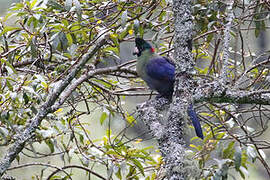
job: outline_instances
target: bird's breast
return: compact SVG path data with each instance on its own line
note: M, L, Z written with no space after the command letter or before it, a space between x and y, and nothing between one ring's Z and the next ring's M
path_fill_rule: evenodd
M144 79L144 77L146 74L146 68L147 62L142 59L138 59L136 67L137 74L143 79Z

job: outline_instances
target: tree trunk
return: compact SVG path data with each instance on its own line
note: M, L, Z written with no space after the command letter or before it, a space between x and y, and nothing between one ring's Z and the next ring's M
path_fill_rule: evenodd
M182 180L196 177L199 173L198 168L192 160L188 158L186 154L187 146L187 142L185 142L184 138L186 134L185 130L187 125L186 121L187 117L187 108L190 103L192 103L192 95L195 87L191 75L194 70L194 64L191 50L192 32L193 23L192 25L191 5L192 5L190 0L174 0L173 3L174 21L175 25L174 44L174 57L176 64L176 74L175 89L173 99L173 101L168 109L168 101L160 99L147 102L141 106L139 112L142 118L158 141L160 150L164 159L166 174L166 179L173 180ZM161 114L164 109L167 111L168 115L166 120L162 120L163 116ZM166 122L165 124L161 122Z

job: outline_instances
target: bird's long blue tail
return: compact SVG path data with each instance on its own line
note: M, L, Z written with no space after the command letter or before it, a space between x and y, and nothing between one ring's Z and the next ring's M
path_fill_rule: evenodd
M192 104L190 104L188 108L188 114L190 118L191 119L196 132L196 135L202 139L204 138L200 122L198 117L194 109L193 108Z

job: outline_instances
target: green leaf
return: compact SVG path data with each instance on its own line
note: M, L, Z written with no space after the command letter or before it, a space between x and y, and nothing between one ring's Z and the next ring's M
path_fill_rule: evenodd
M233 142L230 142L226 149L223 151L223 158L232 158L230 157L234 152L234 147L235 141L231 141Z
M61 43L61 50L65 50L63 51L67 50L68 46L68 42L69 44L66 34L64 32L60 32L59 37L59 39Z
M81 134L79 134L80 143L83 144L84 144L84 136Z
M10 10L15 11L23 8L24 7L23 3L17 3L8 10ZM13 13L12 11L11 13Z
M49 148L51 152L52 153L53 153L55 149L54 150L54 145L52 141L50 140L52 139L46 139L45 142Z
M51 177L50 180L57 180L62 179L62 177L58 175Z
M144 33L144 29L143 26L140 26L139 29L139 33L140 37L143 37Z
M126 118L128 123L131 124L136 123L136 119L132 116L130 116L127 112Z
M20 156L16 156L16 159L19 164L20 162Z
M214 34L212 33L208 35L207 38L207 42L210 43L214 36Z
M255 150L254 146L248 146L247 149L247 153L248 157L252 159L252 161L256 161L255 160L257 156L256 150Z
M135 159L131 159L131 160L134 164L139 170L143 176L145 176L144 172L144 168L141 163L137 160Z
M4 18L3 21L4 22L8 21L6 20L8 19L10 19L8 18L15 15L14 12L9 12L11 13L7 13Z
M221 179L227 179L229 167L227 164L223 164L221 170L221 174L223 178Z
M56 0L49 0L48 3L48 7L51 7L52 9L65 10L64 6L63 6L55 1Z
M245 179L245 175L248 176L249 174L249 173L245 167L242 166L238 169L241 169L239 171L242 178Z
M157 177L156 173L153 173L151 177L151 180L156 180L157 178Z
M133 29L134 27L134 34L137 35L139 31L140 24L139 20L135 19L134 22Z
M132 179L139 179L134 177L134 176L137 172L135 167L134 166L130 166L129 171L126 177L126 179L131 179L132 176ZM136 177L137 177L137 176L136 175Z
M66 37L68 41L69 46L71 46L73 43L73 39L70 33L69 33L65 35L67 36Z
M68 12L71 8L72 6L72 0L66 0L65 3L65 8Z
M78 0L74 0L74 3L76 8L76 12L79 18L80 19L81 19L82 13L81 5L79 1Z
M34 9L33 8L35 5L37 1L38 0L32 0L30 5L30 9Z
M129 31L131 28L130 24L125 30L121 32L119 36L119 40L123 40L129 33Z
M114 174L121 180L122 180L122 176L120 168L118 168L118 171Z
M113 54L118 55L120 54L119 49L117 47L113 47L109 46L109 47L104 48L104 51L107 51Z
M255 28L256 26L255 31L255 35L257 38L260 34L260 32L265 30L265 22L263 21L255 21Z
M102 126L104 122L108 116L109 115L105 112L102 112L100 119L100 123Z
M238 172L240 167L241 166L242 160L242 152L240 147L238 147L237 146L236 151L234 155L234 160L235 168Z
M27 103L28 105L29 99L28 95L24 92L23 94L23 98L25 102L26 105Z
M121 27L124 28L126 24L128 15L128 13L126 9L122 14L121 17Z
M5 26L1 33L0 32L0 37L7 33L7 32L16 30L20 30L21 29L17 27Z
M67 29L67 27L69 24L69 22L65 19L62 20L63 27Z
M38 51L36 43L34 38L32 38L32 40L30 42L31 54L33 58L36 58L38 55Z
M12 91L13 91L13 87L9 81L10 80L6 80L6 84L9 90Z

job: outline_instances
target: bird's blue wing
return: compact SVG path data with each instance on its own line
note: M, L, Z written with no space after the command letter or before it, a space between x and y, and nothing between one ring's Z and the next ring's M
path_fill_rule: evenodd
M175 70L174 64L168 59L166 57L158 56L160 57L155 57L149 60L149 62L146 67L146 71L147 75L154 79L163 81L167 81L174 82Z
M188 108L188 114L191 120L196 132L196 135L202 139L204 138L200 122L198 117L194 109L193 108L192 104L190 104Z

